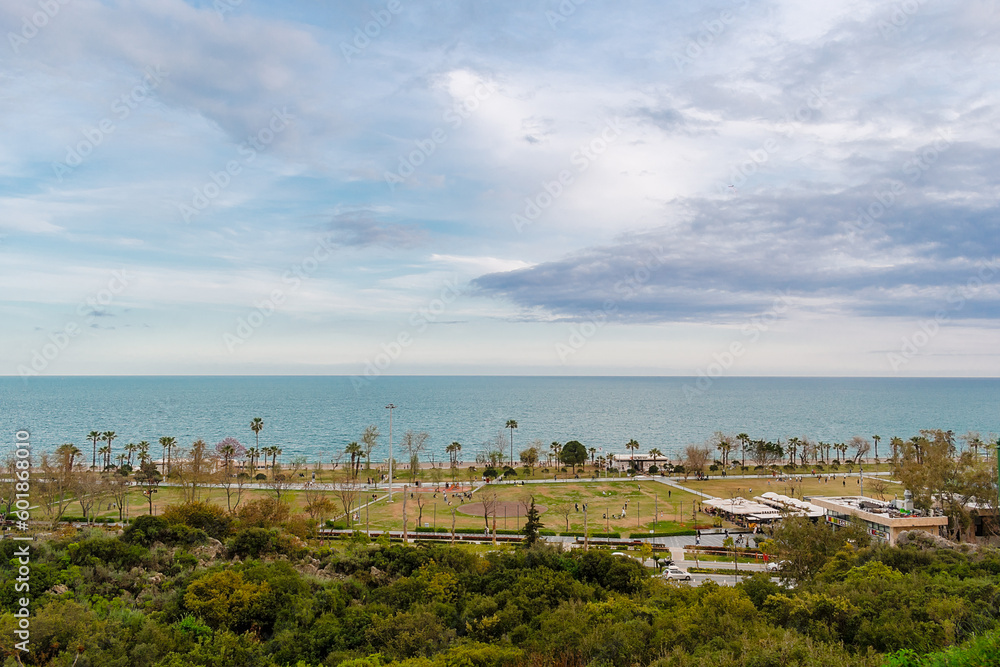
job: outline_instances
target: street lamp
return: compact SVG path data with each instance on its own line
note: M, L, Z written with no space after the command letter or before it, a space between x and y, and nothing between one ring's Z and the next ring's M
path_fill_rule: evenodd
M391 403L384 407L389 410L390 431L389 429L389 478L388 482L389 486L389 491L388 502L392 503L393 466L392 435L392 411L397 407Z

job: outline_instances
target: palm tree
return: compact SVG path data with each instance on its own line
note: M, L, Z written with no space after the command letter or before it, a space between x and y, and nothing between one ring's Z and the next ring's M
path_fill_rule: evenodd
M125 446L125 450L128 454L127 459L127 463L131 468L132 464L132 459L133 455L137 449L137 445L133 443L129 443Z
M114 431L107 431L103 433L102 439L106 442L110 450L112 446L113 440L118 437ZM108 456L109 466L112 459L110 451L109 452Z
M653 459L653 465L656 465L658 458L663 456L662 451L657 448L653 448L648 451L650 455Z
M594 465L594 461L597 450L596 448L592 447L588 449L588 451L590 455L592 467Z
M509 419L506 423L505 428L509 428L511 432L510 459L510 466L512 469L514 464L513 459L513 430L519 428L516 420Z
M142 441L137 445L138 455L138 459L140 466L146 463L149 459L149 453L150 443L147 441Z
M176 446L176 438L164 436L159 439L159 443L163 447L166 454L166 466L164 469L164 476L169 475L171 464L171 449ZM161 468L163 463L161 459Z
M634 439L630 439L626 444L626 448L630 450L630 461L632 461L634 457L633 456L633 450L637 451L639 447L639 443ZM634 468L634 463L629 466Z
M92 440L93 444L92 464L91 468L96 468L97 441L102 439L102 433L95 431L91 431L87 436L88 439Z
M256 417L252 419L250 427L255 434L256 440L256 447L259 448L259 432L263 429L264 425L263 419L259 417Z
M348 444L345 450L346 454L350 455L350 471L352 479L356 479L357 477L361 459L364 454L363 448L356 441Z
M106 445L101 447L98 451L102 456L102 459L104 462L103 468L106 469L110 464L111 447L108 445Z
M272 475L273 477L276 464L276 458L284 452L280 447L276 446L271 446L272 462Z
M877 462L878 458L878 444L881 439L880 435L873 435L872 438L874 442L874 456Z
M789 461L789 465L794 465L794 461L796 456L797 449L800 442L799 438L795 437L791 437L788 441L788 447L790 456Z
M741 444L741 452L742 456L741 461L741 468L746 468L746 450L749 445L750 439L749 435L746 433L741 433L737 435L737 437Z
M124 464L126 456L123 452L117 455L115 457L118 463L118 467L121 468Z
M728 467L728 463L729 453L733 447L729 437L720 433L718 439L716 446L717 450L722 454L722 466L724 470Z
M550 446L550 453L549 457L550 461L550 465L552 460L558 461L559 455L562 446L558 441L553 441Z
M65 464L67 472L71 474L75 458L81 455L80 450L71 443L66 443L57 448L56 451L60 461Z

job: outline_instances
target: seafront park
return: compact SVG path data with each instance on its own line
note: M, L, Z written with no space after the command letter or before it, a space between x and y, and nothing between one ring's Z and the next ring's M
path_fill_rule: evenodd
M540 515L543 537L575 547L626 544L721 547L726 535L749 533L742 546L758 545L782 518L800 515L835 525L866 507L887 520L867 518L870 535L889 543L896 542L890 523L973 542L987 534L995 512L995 492L975 483L976 474L994 470L996 442L972 432L960 436L944 431L925 431L908 439L856 436L843 443L815 442L804 436L776 442L719 432L706 444L686 446L679 458L669 458L655 448L645 451L635 439L622 444L624 452L604 455L576 441L543 445L539 440L514 449L515 420L508 420L506 433L468 453L457 441L446 448L448 461L421 462L427 434L408 431L398 434L390 467L388 439L373 424L328 461L311 461L305 456L284 457L280 445L259 445L265 422L257 417L248 422L254 437L250 448L231 437L212 445L199 440L186 447L170 437L159 437L157 458L148 442L118 444L114 432L90 431L90 452L69 443L41 456L36 464L41 493L31 517L42 526L75 523L119 524L143 515L159 515L185 503L203 503L235 517L250 507L279 502L283 515L300 519L299 532L304 539L326 539L355 531L401 539L484 540L497 543L519 539L532 501ZM934 483L925 473L928 465L947 466L968 478L963 504L945 502L935 489L914 487Z

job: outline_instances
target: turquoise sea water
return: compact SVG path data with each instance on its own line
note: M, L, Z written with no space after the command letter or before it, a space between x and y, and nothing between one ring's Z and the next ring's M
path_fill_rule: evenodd
M838 442L856 435L882 437L881 452L891 436L910 437L923 428L952 429L957 435L972 430L987 434L1000 432L1000 379L796 378L720 378L701 394L693 395L694 378L602 377L382 377L356 388L347 377L78 377L0 378L0 432L7 449L17 429L29 430L35 447L43 450L70 441L89 454L88 431L117 431L116 449L128 442L150 441L159 456L158 437L173 436L185 447L199 437L212 444L231 435L250 447L255 439L248 426L253 416L265 419L259 444L282 446L284 461L297 454L328 461L351 440L358 440L366 424L378 424L384 435L373 460L387 457L389 422L386 404L394 402L393 439L396 444L406 429L430 433L426 460L446 458L444 447L454 440L463 444L462 458L468 461L513 418L519 425L513 436L515 452L537 438L546 444L576 439L603 452L627 453L623 444L634 437L644 453L654 446L671 455L689 444L703 442L718 430L772 439L796 436Z

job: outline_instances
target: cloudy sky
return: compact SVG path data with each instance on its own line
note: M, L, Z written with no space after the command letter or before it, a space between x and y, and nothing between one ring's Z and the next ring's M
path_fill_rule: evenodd
M713 2L558 0L341 2L236 0L0 0L0 374L400 374L423 373L830 375L998 375L1000 95L1000 3L994 0L807 3L796 0L720 0Z

